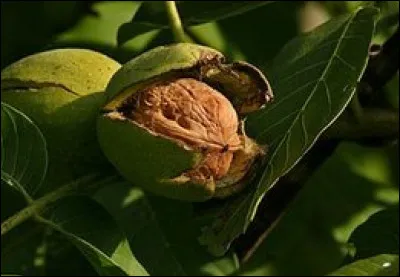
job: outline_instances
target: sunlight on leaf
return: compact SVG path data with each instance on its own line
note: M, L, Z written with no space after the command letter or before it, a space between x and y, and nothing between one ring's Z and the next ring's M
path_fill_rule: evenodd
M253 9L258 8L274 1L261 1L239 2L213 1L211 2L178 2L177 7L179 14L184 25L195 25L222 19L244 13ZM144 2L140 8L133 21L144 23L153 24L156 26L168 26L169 22L163 2Z
M120 28L124 28L124 23L129 22L135 14L141 4L137 1L103 1L94 3L91 7L95 14L89 13L84 16L73 26L64 32L58 35L55 40L50 46L51 48L64 47L82 47L97 50L114 58L120 62L129 60L138 53L143 51L146 46L151 42L158 33L158 31L138 24L129 30L131 40L122 46L117 42L118 38L118 33L121 32Z
M202 2L184 1L177 2L177 6L183 25L188 26L196 25L222 19L241 14L259 7L274 1L253 1L249 2L243 1L232 2L220 1L214 1L210 2L206 1ZM126 23L121 26L118 32L118 45L122 44L136 36L155 29L163 29L169 27L169 22L164 3L162 2L153 2L143 2L131 22Z
M74 26L58 36L56 40L58 42L74 42L89 43L108 46L116 46L116 38L118 27L130 20L140 6L139 3L132 1L101 1L103 2L94 3L92 7L95 14L88 14L84 17Z
M340 268L332 273L327 276L398 276L399 272L399 268L398 263L399 263L399 259L398 255L381 254L373 257L357 261L353 263Z

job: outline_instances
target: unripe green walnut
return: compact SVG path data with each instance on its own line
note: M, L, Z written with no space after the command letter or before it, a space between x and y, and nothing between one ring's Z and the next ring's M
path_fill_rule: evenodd
M49 157L49 167L46 182L51 186L57 186L84 174L88 174L91 169L90 164L95 168L99 163L107 161L98 145L96 134L96 118L106 99L104 91L111 77L120 67L119 63L108 57L95 51L83 49L56 49L30 55L6 67L1 74L1 97L3 101L15 107L25 113L39 126L47 141Z
M222 54L211 48L187 43L181 43L168 46L157 47L135 58L120 68L112 78L106 89L108 102L98 120L97 129L99 142L106 156L123 176L135 184L155 193L171 198L189 201L204 201L213 197L226 197L240 190L248 180L247 174L259 156L264 153L263 149L244 133L244 119L247 114L263 107L273 96L270 86L261 72L253 66L243 62L226 64Z

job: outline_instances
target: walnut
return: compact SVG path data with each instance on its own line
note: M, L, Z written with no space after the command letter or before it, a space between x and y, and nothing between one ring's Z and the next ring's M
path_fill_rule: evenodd
M266 145L260 145L245 134L245 121L248 115L260 110L274 98L269 83L264 75L258 68L244 61L228 62L223 54L212 48L190 43L178 43L154 48L128 61L114 74L107 87L106 92L108 98L97 121L97 135L104 154L125 179L146 190L169 198L196 202L216 198L225 198L239 192L254 180L256 171L265 153Z
M187 175L199 180L212 178L220 179L228 172L234 152L241 148L241 141L238 132L239 121L236 111L228 99L222 94L205 83L191 78L180 78L154 84L139 92L136 99L136 106L133 110L133 120L139 124L154 132L182 142L193 149L201 149L204 153L204 157L201 163Z

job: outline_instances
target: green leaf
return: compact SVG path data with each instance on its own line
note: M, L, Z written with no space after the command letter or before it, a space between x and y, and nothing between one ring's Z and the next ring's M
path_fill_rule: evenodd
M45 217L39 220L48 225L66 236L84 254L99 274L107 276L142 276L149 275L136 259L132 253L125 235L118 229L118 225L103 207L88 197L84 196L71 196L58 201L51 210Z
M222 256L229 250L231 243L237 236L241 234L244 225L243 220L246 216L250 201L251 196L251 192L245 192L235 198L225 203L219 207L216 217L211 223L202 228L202 232L198 239L201 245L207 246L208 252L215 256Z
M359 260L353 263L340 268L332 273L327 276L398 276L399 272L399 266L398 268L399 259L398 255L381 254L370 258L366 259Z
M230 2L222 1L202 2L185 1L177 3L177 8L182 21L184 25L194 25L222 19L238 15L270 3L274 1L262 1L240 2ZM160 2L144 2L140 8L134 19L137 22L152 24L160 26L168 26L169 22L164 3Z
M275 59L270 78L271 85L275 94L275 101L263 110L248 117L247 122L247 132L250 137L256 138L259 143L268 145L268 152L265 159L265 165L266 169L254 185L255 189L247 194L241 201L228 203L229 208L225 207L211 226L206 228L201 239L211 248L227 250L232 240L245 231L252 220L259 204L267 191L285 174L292 168L311 147L325 129L330 126L346 107L354 93L357 83L361 77L368 60L368 50L374 29L377 10L372 8L359 9L353 14L334 19L308 33L295 38L286 45Z
M28 117L18 110L2 101L1 109L1 179L8 184L21 192L25 196L33 196L43 182L46 174L48 161L47 156L46 141L38 127Z
M177 8L182 21L183 25L188 26L196 25L235 16L260 7L274 1L253 1L249 2L239 1L233 1L229 2L223 1L215 1L209 2L179 1L177 4ZM140 34L156 29L169 28L169 19L163 2L143 2L141 6L135 15L131 22L126 23L121 26L118 32L118 45L122 44Z
M197 217L192 204L156 196L146 193L138 187L134 187L125 181L121 181L104 187L96 193L95 199L109 211L118 222L128 236L132 251L140 262L151 275L162 276L205 276L224 276L232 273L239 268L235 258L232 252L221 258L216 258L208 254L206 250L196 240L203 222Z
M147 31L143 30L144 35L139 37L120 47L117 46L117 35L119 27L123 24L130 21L141 4L137 1L103 1L99 2L95 2L90 6L94 13L87 13L74 25L56 37L54 42L48 48L77 47L82 48L82 47L99 51L117 60L122 63L130 59L142 51L153 37L157 34L157 31L146 33Z
M252 10L238 16L227 18L223 20L210 22L205 24L190 26L186 31L196 42L215 48L225 55L228 60L244 60L262 69L267 69L266 74L269 79L269 70L272 64L273 59L287 42L298 34L298 14L299 10L302 6L302 2L288 1L275 1L272 3ZM279 26L279 32L276 32L276 26ZM254 28L254 26L260 26L260 28Z
M377 11L374 7L359 10L350 16L342 17L332 20L308 34L301 36L287 44L279 55L275 58L273 73L271 77L276 95L276 101L265 110L248 119L248 131L249 135L256 138L258 142L268 144L269 148L267 168L260 181L252 201L248 217L252 218L260 201L265 193L276 183L279 178L290 170L311 147L325 129L331 125L348 104L362 75L368 60L368 48L373 35Z
M391 208L385 209L374 214L364 223L355 230L349 240L349 242L353 244L356 249L356 254L354 259L362 259L383 253L392 254L399 254L399 205Z

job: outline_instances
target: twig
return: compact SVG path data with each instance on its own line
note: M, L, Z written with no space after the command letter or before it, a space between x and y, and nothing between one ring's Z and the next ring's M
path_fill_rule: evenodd
M399 115L397 111L395 111L379 108L367 108L363 110L363 120L357 124L353 123L349 118L349 114L347 113L342 114L332 126L326 130L320 139L333 139L331 138L350 141L360 141L368 139L394 139L399 137Z
M166 8L172 31L177 42L185 42L187 41L180 17L177 9L175 1L165 1Z
M115 178L115 176L112 176L100 182L93 182L101 176L97 174L92 174L83 177L77 180L62 186L56 190L36 200L31 201L29 205L4 221L1 225L1 235L5 234L9 231L22 223L28 219L36 216L43 211L49 207L49 205L53 203L59 199L68 195L72 194L74 190L84 184L86 189L94 188L90 185L94 183L99 186L105 182Z

